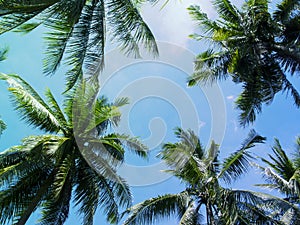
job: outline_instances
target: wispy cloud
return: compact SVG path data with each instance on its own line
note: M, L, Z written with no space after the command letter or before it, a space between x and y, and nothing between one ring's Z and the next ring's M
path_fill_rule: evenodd
M183 46L187 46L187 43L190 39L187 37L191 34L195 32L196 28L195 24L188 13L187 7L194 4L201 5L202 10L207 13L209 17L215 17L216 15L215 10L210 2L200 3L196 0L191 0L187 1L169 1L165 7L161 8L164 1L160 4L154 6L150 5L146 5L143 9L143 16L149 25L156 36L157 40L170 42L178 44Z
M235 96L231 95L230 95L226 97L228 100L234 100L235 98Z

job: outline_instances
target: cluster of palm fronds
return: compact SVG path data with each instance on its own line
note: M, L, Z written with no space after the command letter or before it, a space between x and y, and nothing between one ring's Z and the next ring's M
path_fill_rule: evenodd
M129 188L124 179L117 174L117 168L124 159L124 146L128 147L142 157L146 156L146 147L137 140L126 135L113 133L108 129L110 124L117 124L120 114L118 107L126 103L126 99L119 100L110 105L105 98L92 98L96 94L90 90L95 90L83 82L77 92L73 93L70 98L66 98L64 102L64 109L60 108L50 90L46 91L46 103L31 86L18 76L1 74L0 79L7 81L13 98L15 107L25 121L46 133L45 135L30 136L22 140L22 144L11 148L0 154L0 181L1 185L0 200L0 223L4 224L8 221L13 221L13 224L25 224L31 214L38 208L42 208L42 224L63 224L68 217L71 198L80 208L79 212L83 214L83 224L92 224L94 214L98 206L103 207L108 221L116 223L119 219L118 206L128 207L131 202L131 196Z
M177 128L175 132L179 142L165 144L159 156L171 169L166 171L179 179L186 186L185 190L177 194L168 194L149 199L131 207L132 198L129 186L123 178L118 175L117 168L124 160L125 148L142 157L146 157L146 147L135 138L122 134L112 133L110 127L117 126L120 118L119 107L127 103L126 97L110 103L103 97L97 97L99 86L96 77L104 66L105 38L109 32L112 42L117 43L125 53L139 56L140 45L157 55L158 51L153 35L139 13L140 4L148 1L118 0L40 0L1 0L0 5L0 34L10 31L28 33L42 24L49 30L45 35L47 45L44 69L45 74L54 73L63 60L67 66L65 98L62 109L49 89L45 92L46 101L22 78L16 75L0 74L0 79L6 81L15 107L22 119L45 134L25 137L20 145L12 147L0 154L0 224L25 224L36 209L41 211L40 224L64 224L69 215L71 200L79 207L79 212L82 216L82 224L91 225L97 208L101 207L109 223L118 223L126 215L125 225L152 224L161 218L176 215L181 225L282 224L300 224L300 138L297 139L297 153L291 160L276 139L270 159L261 159L268 167L257 166L262 170L267 183L257 185L280 191L284 198L246 190L235 190L229 186L247 172L254 157L249 150L258 143L263 143L265 139L252 130L240 148L222 161L219 157L220 149L213 141L206 151L194 133ZM243 91L235 104L241 111L240 120L243 126L254 121L264 102L270 104L277 92L284 91L291 93L296 106L300 107L300 95L286 77L300 72L300 0L283 0L272 14L268 11L268 0L248 0L240 10L228 0L213 0L220 18L211 21L199 6L191 6L188 11L204 30L204 35L192 35L193 39L209 39L214 45L196 58L194 74L189 78L189 84L194 85L199 82L210 82L231 77L234 82L243 84ZM6 49L0 52L0 61L5 59ZM6 126L0 119L0 134Z
M201 35L195 34L191 36L196 39L205 39L210 41L213 47L198 55L195 62L195 72L189 79L189 84L194 85L198 82L212 82L219 80L230 78L236 83L242 83L243 90L236 102L237 108L241 110L240 119L240 123L244 126L256 120L256 114L261 112L263 103L270 104L278 91L285 91L291 94L297 107L300 107L300 96L298 92L288 79L288 76L299 73L300 69L300 16L299 12L300 4L298 0L284 0L271 15L268 8L269 4L269 0L248 0L243 6L241 11L227 0L215 0L214 3L219 15L219 19L215 20L210 20L205 13L202 12L200 6L193 6L189 7L190 13L204 31Z
M176 194L168 194L149 199L130 208L126 212L131 214L128 219L124 222L125 225L148 224L152 224L159 219L176 215L179 219L179 224L186 225L199 225L203 224L216 225L225 225L242 224L246 225L255 224L300 224L300 211L299 206L300 200L299 189L300 181L299 176L300 142L300 138L297 139L297 155L293 161L288 158L277 140L273 150L275 156L270 155L271 160L262 159L272 168L266 168L260 167L264 173L268 183L259 185L273 189L279 189L287 198L279 198L267 194L245 190L239 190L222 187L222 183L228 185L247 172L250 164L254 157L249 151L256 143L263 143L265 139L252 130L247 138L239 149L226 158L221 161L219 159L219 147L213 142L207 150L204 149L196 135L190 130L187 131L177 128L175 133L179 141L175 143L168 143L163 146L163 150L159 155L170 168L167 172L178 178L186 187L184 191Z

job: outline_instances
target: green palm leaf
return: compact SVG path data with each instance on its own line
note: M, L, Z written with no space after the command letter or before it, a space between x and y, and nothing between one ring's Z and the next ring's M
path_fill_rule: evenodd
M251 130L241 147L240 149L233 153L227 158L223 161L222 168L219 174L218 173L218 177L223 179L224 181L229 183L235 180L247 172L250 165L250 160L254 158L253 157L248 150L248 149L253 147L256 143L263 143L265 139L265 138L259 135L253 130Z
M12 75L0 74L0 79L5 80L10 86L9 90L14 96L14 102L16 105L16 110L19 111L23 119L30 124L44 130L52 132L57 132L61 129L60 125L60 121L54 116L52 111L47 105L41 97L27 84L23 79L16 75Z
M67 83L67 90L70 90L83 76L90 77L98 74L104 66L104 55L106 34L110 32L112 41L117 44L128 54L139 55L139 48L141 45L156 55L158 51L154 36L140 14L139 7L142 1L137 2L128 0L124 1L100 0L91 1L83 0L76 1L72 0L64 0L60 1L56 0L40 1L31 0L26 2L12 1L0 1L0 34L13 30L19 32L27 33L42 24L48 28L45 37L47 46L46 51L46 56L44 62L44 70L45 74L52 74L57 70L61 62L65 61L66 65L70 66L66 75Z
M260 167L264 174L264 176L267 182L266 184L259 184L257 185L273 189L279 190L282 194L286 195L287 199L292 202L298 202L300 194L300 180L298 163L299 159L299 152L296 153L293 158L289 158L286 153L282 148L278 139L275 139L275 143L272 149L273 154L269 154L270 159L262 158L260 159L269 167Z
M188 205L190 200L187 192L182 192L178 194L171 194L155 197L157 198L152 198L136 205L127 210L131 212L131 213L128 219L124 223L124 225L147 224L154 224L155 218L159 218L168 217L173 214L179 213L180 215Z

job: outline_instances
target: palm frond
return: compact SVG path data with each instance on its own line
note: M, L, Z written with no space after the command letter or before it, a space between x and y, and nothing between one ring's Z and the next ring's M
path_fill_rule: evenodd
M25 23L36 16L39 12L30 12L25 14L19 13L15 13L8 15L1 16L0 21L0 34L10 31Z
M233 153L223 161L222 168L218 176L218 177L223 179L224 181L229 183L235 180L246 172L248 171L248 167L250 166L250 161L253 157L247 150L255 146L255 144L264 142L265 138L259 135L253 130L251 130L248 135L248 136L244 141L241 148L235 152Z
M292 204L280 198L275 197L267 194L249 191L241 190L225 190L224 194L226 195L225 201L221 204L226 214L224 217L232 223L240 221L240 220L254 223L261 223L272 222L272 224L282 224L280 217L290 209L294 217L299 214L299 210Z
M189 12L189 13L194 21L197 22L197 25L203 28L205 34L211 35L213 32L213 31L217 30L221 28L215 21L208 19L208 17L206 13L203 13L200 7L201 6L193 5L187 8Z
M84 160L79 160L78 165L80 169L80 170L76 171L76 182L75 180L76 186L74 192L74 198L75 204L79 206L79 208L78 212L83 216L82 219L82 224L87 225L93 224L94 215L97 209L99 202L99 194L100 190L98 185L97 184L96 179L98 174L95 174L95 171L92 170Z
M71 66L66 75L67 83L67 91L74 87L77 82L82 79L84 75L91 76L97 76L104 65L104 56L106 32L106 26L108 25L113 41L116 41L127 54L139 55L139 44L157 56L158 50L153 34L141 16L139 10L140 1L139 3L130 0L122 1L92 1L82 0L76 1L72 0L28 1L24 2L16 1L7 1L5 0L0 2L0 34L13 30L18 32L27 33L31 31L42 24L46 26L48 30L45 36L47 46L46 49L46 56L44 62L44 74L51 74L55 72L65 58L67 66Z
M8 165L1 171L0 180L6 182L1 184L2 188L0 193L1 197L1 204L0 209L2 217L0 218L3 224L6 221L13 219L15 224L22 225L20 224L25 224L29 217L36 209L40 204L44 196L53 180L53 176L51 176L51 170L45 162L44 155L41 144L37 143L29 152L27 150L25 156L23 155L25 149L20 152L17 148L8 150L6 153L14 153L13 156L17 156L17 153L23 153L21 157L15 157L19 159L15 162L10 161ZM36 158L30 157L30 153L36 156ZM9 159L12 155L8 154L7 156ZM7 162L7 158L4 162ZM37 152L39 153L37 157Z
M100 141L104 141L102 142L108 145L111 145L111 147L115 147L114 146L113 142L120 142L121 146L123 146L127 147L128 150L134 153L143 158L147 158L147 153L148 147L141 143L137 138L131 137L129 135L121 134L117 134L113 133L106 136L102 137Z
M118 175L116 169L119 164L120 166L120 161L116 159L109 154L107 155L105 151L101 151L101 155L96 153L89 148L85 147L83 147L81 151L82 156L83 156L88 164L95 172L99 174L99 176L104 177L108 181L106 182L111 182L116 185L117 189L120 190L119 197L125 201L127 199L131 199L131 193L130 193L128 185L124 179ZM123 201L122 204L124 204Z
M210 84L218 80L225 80L228 76L227 70L230 62L229 54L226 52L215 52L211 49L209 49L196 57L196 59L194 63L194 72L188 79L188 84L189 86L193 86L197 84L197 83Z
M59 192L57 192L57 187L51 188L48 197L45 201L43 205L42 216L40 222L41 225L47 225L52 224L63 225L67 218L68 218L71 196L72 198L72 182L70 174L68 173L64 182L59 190Z
M293 163L288 157L285 152L282 148L278 139L275 139L275 143L273 147L272 148L273 154L276 156L273 156L269 154L271 161L264 159L261 160L266 163L268 165L284 178L285 180L289 180L294 174L296 172L296 168L295 168Z
M31 215L37 208L41 203L49 188L54 179L54 172L47 177L47 178L39 187L38 189L30 199L27 199L26 203L28 203L23 206L24 207L22 211L17 214L20 214L15 217L19 218L15 221L14 225L25 225L25 224ZM39 180L43 180L40 178L44 178L46 174L43 174L42 177L38 177ZM32 177L35 175L30 174L30 177ZM30 183L30 184L32 188L32 183Z
M290 15L291 17L291 12L294 10L299 9L300 5L299 1L297 0L284 0L277 4L277 8L274 13L274 17L277 21L281 21L284 22L289 19Z
M292 195L293 193L291 186L287 180L283 179L280 175L276 173L272 170L270 168L266 168L265 171L264 176L266 180L267 181L271 183L269 184L263 184L259 185L259 184L256 186L263 186L261 187L271 188L272 190L276 189L281 191L287 195Z
M43 184L45 178L48 174L43 173L39 170L34 170L36 171L31 172L22 177L16 182L7 187L7 189L1 190L0 194L1 198L0 210L1 214L0 223L4 224L10 220L15 219L14 224L25 224L30 214L34 212L36 208L40 203L44 193L39 192ZM47 186L41 190L46 192Z
M88 76L98 76L99 72L103 69L104 65L104 53L105 47L106 27L105 22L106 18L104 1L98 1L95 5L93 11L93 15L91 19L90 32L90 36L87 48L86 56L84 60L84 68L86 72L84 73Z
M232 4L230 0L215 0L213 3L217 10L219 14L223 19L229 22L233 21L235 22L240 20L239 13L238 9Z
M71 89L75 85L77 81L83 78L83 69L84 61L87 55L88 50L89 38L92 32L91 27L93 15L93 12L95 5L89 6L85 5L82 10L78 23L74 26L72 36L69 43L68 48L66 52L68 55L67 60L67 64L72 68L66 73L67 79L67 91ZM95 63L95 65L98 61L98 58Z
M12 93L13 100L16 106L16 110L19 111L23 119L30 124L48 132L56 132L60 131L62 127L58 120L55 116L52 111L40 96L36 93L32 87L21 78L16 75L12 75L0 74L0 79L5 80L10 86L8 90Z
M7 127L7 126L4 121L0 119L0 136L3 132Z
M284 0L279 6L287 18L284 22L276 19L276 13L272 16L269 11L269 0L250 0L245 2L241 10L237 9L229 0L215 0L213 1L218 13L218 19L210 20L206 14L202 12L200 6L193 6L189 7L190 14L202 30L202 34L191 36L198 40L206 39L212 43L207 50L197 56L195 63L194 73L188 78L188 84L192 86L199 83L203 84L225 79L231 76L234 83L241 83L244 89L235 103L237 107L241 112L239 117L240 125L245 126L255 121L257 114L261 113L263 104L270 104L279 91L287 91L294 99L295 105L299 108L299 94L290 82L285 78L288 73L294 74L299 71L299 42L300 38L299 33L299 5L298 1L290 0Z
M290 197L294 197L298 198L300 192L299 189L299 179L298 170L295 165L293 160L289 159L285 152L282 148L278 139L275 139L275 143L273 147L272 146L273 155L269 154L270 160L264 158L260 159L270 167L264 168L264 174L265 178L268 183L265 187L271 187L280 191L290 198Z
M290 93L293 98L294 102L294 103L299 109L300 105L300 95L298 91L290 82L285 76L283 79L284 88L283 91L287 91L285 92Z
M106 6L108 10L107 19L110 25L110 29L113 35L113 41L117 41L120 45L123 50L128 54L132 54L138 57L139 55L139 44L143 44L144 47L155 54L158 54L158 49L156 44L155 39L149 28L143 20L138 10L134 4L129 0L111 0L107 2Z
M9 48L8 50L8 47L6 47L1 49L0 50L0 62L5 60L7 56Z
M244 89L235 102L237 107L241 112L239 116L239 121L240 125L244 127L248 124L253 123L256 119L256 115L262 111L262 103L261 99L262 99L261 93L256 91L259 89L258 85L248 83L244 85L243 89Z
M45 95L47 99L47 102L53 113L55 117L59 119L60 123L65 127L67 126L67 120L58 103L53 95L50 90L51 89L46 89Z
M124 225L147 224L153 224L157 219L168 218L173 214L177 214L177 213L185 210L189 203L190 199L186 192L182 192L178 194L169 194L150 199L136 205L128 209L125 213L131 213L127 220L122 224Z
M50 28L51 31L46 33L45 37L47 46L46 52L46 56L44 60L44 70L45 74L51 74L55 72L63 58L64 53L67 51L69 42L71 37L72 37L75 24L78 20L81 14L85 1L81 0L81 1L74 2L72 3L68 1L59 1L46 9L40 19L42 20L46 27Z
M180 142L174 144L168 143L163 145L163 151L160 152L159 155L164 162L173 170L169 171L174 175L186 182L193 184L198 183L201 177L203 177L206 166L203 162L194 155L194 150Z
M198 211L197 207L195 207L194 203L192 200L189 204L189 205L184 213L181 217L179 223L179 225L194 225L199 223L202 218Z
M114 101L113 105L117 107L121 107L126 105L129 104L129 98L125 97L120 97L122 98L118 98Z

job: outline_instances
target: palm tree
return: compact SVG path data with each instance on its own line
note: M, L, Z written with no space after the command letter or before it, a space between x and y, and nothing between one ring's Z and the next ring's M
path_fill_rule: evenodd
M148 224L155 224L155 222L164 217L169 217L174 214L178 216L180 225L197 225L204 224L203 219L208 225L235 224L266 224L267 221L273 224L282 224L279 219L271 217L271 210L280 209L277 204L281 206L284 210L292 207L289 203L268 195L244 190L237 190L221 187L221 181L230 184L235 180L246 172L252 157L248 150L257 143L261 143L266 139L251 131L241 148L222 161L219 160L219 147L213 142L208 150L204 150L195 134L189 130L187 131L177 128L175 133L180 142L164 144L163 149L160 155L163 160L171 169L167 171L179 179L187 187L182 192L175 194L167 194L146 200L128 209L125 213L130 213L130 215L123 225ZM202 215L206 213L206 218Z
M278 139L275 139L275 143L273 147L272 146L273 155L269 154L269 160L262 157L262 161L268 166L266 167L260 167L264 173L267 183L268 184L259 184L257 186L266 187L272 190L277 190L281 193L286 196L286 200L290 201L290 202L299 204L300 200L300 137L298 137L296 141L296 150L292 158L289 158L286 153L283 149Z
M130 149L142 157L146 156L145 147L137 139L127 136L110 132L110 126L117 124L120 117L119 107L126 103L127 99L121 99L112 104L107 103L105 98L93 98L96 89L87 86L85 82L81 84L79 91L70 93L64 101L64 110L62 110L50 91L46 91L46 103L32 87L17 75L0 74L0 79L4 80L10 85L9 90L14 101L15 108L27 123L44 132L46 134L30 136L23 139L20 145L12 147L0 154L0 224L8 223L18 225L24 224L35 210L40 209L42 214L40 224L64 224L69 214L70 203L72 199L79 208L79 212L82 216L83 220L81 224L91 225L97 208L101 207L106 215L107 220L111 223L116 223L119 219L119 207L128 207L131 203L131 194L128 186L122 177L118 175L116 169L124 159L124 149Z
M240 119L241 126L244 126L256 120L256 114L261 112L262 108L262 104L270 104L278 92L283 91L289 92L293 98L296 106L300 108L300 96L298 92L286 76L298 73L300 69L300 28L299 24L300 18L300 2L297 0L283 0L272 15L268 10L268 0L252 0L246 1L240 10L232 4L230 0L213 0L214 4L217 10L219 18L215 20L209 19L206 14L202 12L199 6L193 6L189 7L190 14L203 30L203 35L191 35L196 39L207 39L212 43L212 47L197 56L195 63L195 70L189 79L189 85L194 85L200 82L206 83L231 78L234 83L242 84L242 91L236 102L237 108L241 110Z
M55 72L63 58L70 69L67 73L67 88L70 89L83 75L90 75L97 74L102 68L104 64L104 54L106 34L109 33L113 44L118 44L121 49L127 54L132 54L139 57L139 45L141 44L150 51L157 54L157 46L153 35L149 28L142 18L139 11L139 6L143 1L119 0L94 0L90 1L84 0L45 0L41 1L31 0L25 1L5 0L0 2L0 34L10 31L13 31L26 33L31 31L42 24L50 29L46 34L45 38L47 45L44 69L45 74L51 74Z

